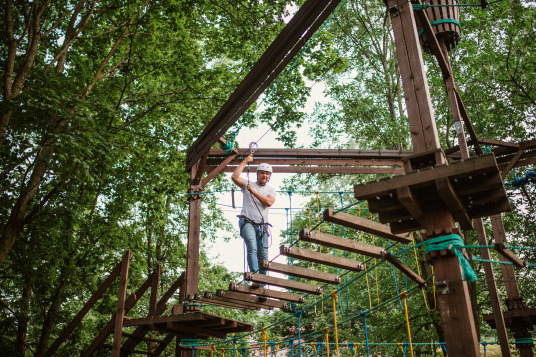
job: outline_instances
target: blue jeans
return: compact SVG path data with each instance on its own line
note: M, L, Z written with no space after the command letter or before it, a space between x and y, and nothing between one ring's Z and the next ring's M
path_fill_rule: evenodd
M259 270L262 261L268 259L268 233L262 230L261 226L254 224L245 222L243 218L239 219L240 234L246 244L248 265L251 272L257 272L266 275L266 270Z

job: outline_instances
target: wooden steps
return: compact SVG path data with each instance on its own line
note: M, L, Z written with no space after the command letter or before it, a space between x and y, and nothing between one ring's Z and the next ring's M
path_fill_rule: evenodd
M264 270L276 272L287 275L311 280L331 284L339 284L341 280L339 276L337 275L297 266L292 266L275 262L271 262L264 260L261 265Z
M281 291L272 290L260 287L256 287L234 283L230 283L229 287L229 291L233 291L251 294L263 297L278 299L296 303L303 303L305 300L304 296L298 294Z
M329 254L317 252L293 246L286 245L282 245L280 248L280 254L286 256L298 259L330 266L332 266L343 269L359 272L363 270L363 264L354 260L336 256Z
M286 289L308 293L316 295L320 295L322 292L322 288L319 286L291 280L269 276L261 274L249 272L245 272L243 280L261 284L266 284L281 287Z

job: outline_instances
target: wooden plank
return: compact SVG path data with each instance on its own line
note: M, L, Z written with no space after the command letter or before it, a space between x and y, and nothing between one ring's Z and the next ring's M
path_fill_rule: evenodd
M360 184L354 186L354 197L359 200L366 199L371 199L388 195L393 192L399 187L408 186L416 186L428 184L438 178L445 177L452 179L462 178L467 176L476 175L487 173L493 174L498 172L498 168L493 154L488 154L459 161L446 165L435 166L424 170L417 170L400 176L396 176L386 180L381 180Z
M255 295L251 295L238 292L223 290L219 288L216 292L217 296L225 297L232 300L242 301L247 302L261 306L272 307L282 309L288 309L288 303L278 300L269 299L265 298L261 298Z
M156 338L147 337L143 336L141 337L134 334L130 333L123 332L123 336L128 337L134 338L134 339L142 341L151 342L160 343L164 342L164 340Z
M398 234L405 233L418 230L423 229L423 226L418 222L412 219L397 222L393 222L390 226L392 231L394 234Z
M313 165L336 166L391 166L402 167L403 165L402 160L392 159L370 158L355 159L347 158L328 158L324 159L318 158L286 158L288 157L278 158L268 157L264 158L256 155L256 159L272 165L295 165L300 166ZM208 172L214 167L221 164L225 158L216 158L207 160L207 165L204 170ZM229 163L229 166L234 168L238 165L240 161L237 155L234 160Z
M440 178L436 180L436 187L439 194L443 202L447 207L449 211L453 216L455 220L459 222L460 226L463 230L472 230L473 228L472 220L468 216L464 206L462 204L456 195L452 187L448 178Z
M130 251L123 257L123 260L121 266L121 270L119 286L118 293L118 300L116 306L115 321L112 352L112 357L119 357L122 340L123 319L125 314L125 306L126 292L128 280L129 265L132 255Z
M292 266L275 262L271 262L264 260L261 265L263 270L271 271L292 276L326 283L331 284L340 284L340 277L337 275L297 266Z
M227 333L208 329L199 328L185 324L183 324L176 322L169 322L165 324L165 325L168 330L184 334L193 335L197 338L197 337L202 336L213 337L222 339L226 338Z
M401 174L405 172L402 168L388 167L362 167L340 166L323 166L319 167L315 166L273 166L273 173L312 173L355 174L385 174L389 175L396 174ZM233 172L236 167L228 166L221 171L223 172ZM251 166L255 168L255 165Z
M298 259L317 263L325 265L332 266L343 269L359 272L363 270L363 264L354 260L336 256L329 254L317 252L297 247L293 247L286 245L282 245L280 248L280 254L286 256Z
M198 292L199 270L200 229L201 219L201 210L202 196L198 195L194 196L189 196L188 237L187 246L187 258L185 295L193 295ZM195 175L195 173L199 167L199 162L193 166L190 175L193 182ZM192 186L189 191L193 191L196 187Z
M154 352L155 357L156 356L160 356L171 342L172 342L175 337L175 335L173 334L167 334L164 339L164 341L157 346Z
M484 138L478 138L479 143L480 143L484 145L490 145L494 146L505 147L515 149L516 152L519 148L521 146L517 143L507 142L499 140Z
M234 302L223 301L216 299L208 299L204 297L201 296L191 301L194 301L199 302L204 304L235 309L246 311L250 310L254 310L258 311L261 309L258 307L254 307L243 304L241 304Z
M320 232L305 229L299 232L300 240L336 249L347 251L381 259L385 253L385 249L376 246L354 241L347 239Z
M469 216L473 218L477 218L489 216L508 211L511 209L508 200L505 199L504 201L497 201L493 204L484 205L480 206L473 206L468 209Z
M504 264L500 264L503 277L505 288L507 294L507 298L511 300L517 300L521 298L520 292L517 284L516 277L513 266ZM502 244L506 245L507 241L502 217L499 213L499 215L494 215L490 217L493 232L494 240L496 244ZM499 254L499 260L504 261L508 261L506 258Z
M503 243L495 243L494 246L498 253L504 257L504 258L513 263L516 267L521 268L525 267L527 266L526 262L521 259L514 254L510 249L505 248L505 244Z
M314 285L296 281L279 278L256 273L246 272L244 275L244 280L254 282L261 284L266 284L280 287L285 288L291 290L314 294L319 296L322 292L322 287Z
M476 194L503 187L503 184L500 175L496 174L491 175L480 175L463 178L452 181L451 180L451 184L458 197L461 199L466 196L470 196Z
M193 172L193 178L191 181L191 185L199 185L203 174L205 170L206 162L208 157L209 151L207 150L202 156L199 162L199 165L196 165L195 170L195 172Z
M251 294L264 297L277 299L284 300L291 302L299 303L303 303L305 300L304 296L298 294L281 291L272 290L264 288L258 288L251 286L233 283L230 283L229 288L230 291L235 291L243 293Z
M255 309L259 309L264 308L262 309L272 310L273 306L258 304L242 300L235 300L231 298L224 296L220 296L215 293L209 292L205 292L203 301L218 301L232 305L242 308Z
M157 316L138 318L132 319L134 318L125 319L122 326L138 326L142 325L163 323L172 322L185 322L203 320L203 313L199 312L190 312L178 315Z
M330 208L323 212L323 218L325 221L341 225L371 234L381 237L394 240L403 243L412 243L411 239L408 237L393 234L388 226L360 217L343 212L337 212Z
M109 275L96 291L84 305L73 319L62 331L58 337L43 355L46 357L52 356L63 342L80 322L98 300L117 277L120 273L122 264L120 261L115 267Z
M311 159L309 160L317 159L321 160L328 159L338 159L342 160L355 159L390 160L400 160L415 153L410 150L389 150L383 149L379 150L373 149L306 149L276 148L260 148L255 151L255 157L262 160L267 159ZM222 149L210 149L209 158L217 157L224 158L228 156ZM238 148L237 153L239 157L249 155L250 148Z
M425 281L421 277L400 261L388 253L384 256L386 257L384 258L392 264L412 280L416 282L419 286L425 287L426 285Z

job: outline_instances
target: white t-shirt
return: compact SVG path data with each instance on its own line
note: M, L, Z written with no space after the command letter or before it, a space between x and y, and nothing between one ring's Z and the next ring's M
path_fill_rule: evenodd
M243 193L243 205L241 215L245 216L256 223L261 223L263 218L265 223L269 222L268 221L268 208L270 207L264 205L247 190L248 181L246 180L245 185L241 189ZM251 185L253 186L256 191L265 196L271 196L276 198L276 190L271 186L267 185L261 186L254 182L250 181Z

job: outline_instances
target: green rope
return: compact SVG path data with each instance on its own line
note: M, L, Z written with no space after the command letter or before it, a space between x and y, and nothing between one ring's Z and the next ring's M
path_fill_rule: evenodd
M457 20L451 19L443 19L439 20L430 22L430 25L438 25L444 23L453 23L459 27L461 30L461 26L460 24ZM423 32L424 32L424 28L421 28L419 31L418 35L420 38Z
M527 338L520 338L515 340L515 344L532 343L534 342L534 339L529 337Z
M427 254L433 251L438 251L442 250L451 249L458 259L461 266L462 267L463 279L470 282L473 282L477 280L476 274L474 272L466 258L463 255L462 251L464 244L464 242L460 235L454 234L447 235L430 239L425 241L426 251L425 249L426 254Z
M230 154L233 152L234 144L235 139L239 132L241 128L241 126L237 126L239 127L227 138L227 141L225 145L220 144L220 148L228 154Z

